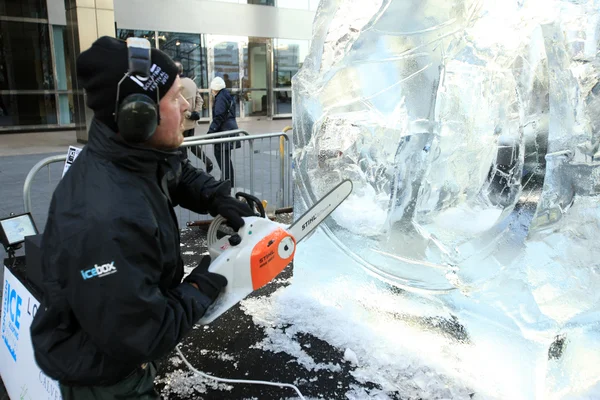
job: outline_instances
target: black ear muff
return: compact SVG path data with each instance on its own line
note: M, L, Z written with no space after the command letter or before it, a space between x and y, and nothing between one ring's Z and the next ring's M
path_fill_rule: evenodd
M118 84L117 88L116 109L114 114L119 133L125 141L134 144L139 144L148 141L153 135L160 121L159 104L159 95L158 86L154 79L150 70L151 62L151 47L148 39L136 38L128 38L127 41L129 63L128 71ZM134 75L138 81L143 78L150 79L156 93L156 101L144 94L138 93L129 95L119 102L120 87L124 80Z
M143 143L149 140L156 130L158 123L158 118L157 105L149 96L142 94L131 94L121 102L118 113L117 124L119 132L125 141L136 144Z

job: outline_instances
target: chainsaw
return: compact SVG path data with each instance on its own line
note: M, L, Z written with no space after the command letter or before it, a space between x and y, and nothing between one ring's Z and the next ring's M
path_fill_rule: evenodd
M245 198L251 207L258 209L261 216L244 217L244 226L236 233L217 238L220 226L227 221L218 215L210 225L207 237L209 252L212 262L208 270L226 277L228 284L198 323L206 326L253 292L269 283L291 263L294 257L297 244L304 239L350 195L353 187L351 180L344 180L317 202L292 224L288 226L271 220L266 217L263 205L254 197L240 192L236 196Z

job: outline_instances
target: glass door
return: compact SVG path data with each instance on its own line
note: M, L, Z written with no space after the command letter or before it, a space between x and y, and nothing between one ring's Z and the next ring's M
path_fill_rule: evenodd
M300 69L309 51L309 42L306 40L297 40L275 39L274 44L273 56L274 60L274 117L292 117L292 78Z
M242 91L243 111L245 117L266 117L271 115L270 110L271 98L269 77L270 65L269 59L270 43L270 39L250 37L243 49L243 68Z
M237 103L236 112L238 118L260 118L272 116L271 48L273 43L267 38L209 35L209 70L210 80L214 77L218 76L224 79L226 86L235 97Z
M236 105L236 117L242 116L241 112L240 101L242 84L241 73L241 53L248 38L244 37L215 35L209 35L209 85L214 77L221 77L225 82L226 87L232 94L237 102ZM211 105L211 115L212 113L212 102L215 100L210 95Z

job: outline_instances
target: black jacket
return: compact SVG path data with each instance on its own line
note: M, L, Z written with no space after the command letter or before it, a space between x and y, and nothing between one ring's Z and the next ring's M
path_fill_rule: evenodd
M206 296L187 283L181 283L183 274L178 223L173 208L176 204L202 214L212 209L219 196L229 195L229 184L216 181L209 175L195 168L187 161L181 161L179 152L165 152L129 146L106 126L94 120L90 132L90 140L54 192L42 241L43 299L30 329L36 362L49 377L71 385L107 385L121 380L143 363L155 360L168 354L202 316L210 302Z
M238 126L236 120L236 106L234 98L227 89L222 89L216 94L212 110L212 121L208 131L210 133L220 132L238 129Z

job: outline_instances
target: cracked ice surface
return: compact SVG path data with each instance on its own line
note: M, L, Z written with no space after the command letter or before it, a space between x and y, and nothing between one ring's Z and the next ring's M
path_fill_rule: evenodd
M293 82L296 198L296 216L343 178L352 179L355 191L323 225L323 231L298 247L292 291L311 286L337 293L331 286L341 276L359 276L357 265L391 285L378 286L387 302L407 292L388 289L393 286L418 294L436 305L438 315L455 316L469 335L472 348L489 353L489 366L467 351L450 350L429 360L438 367L459 356L461 373L456 375L481 395L500 398L573 398L598 383L600 375L600 126L600 1L546 0L322 0L314 24L311 52ZM394 311L428 319L421 300ZM510 364L523 374L510 373Z

